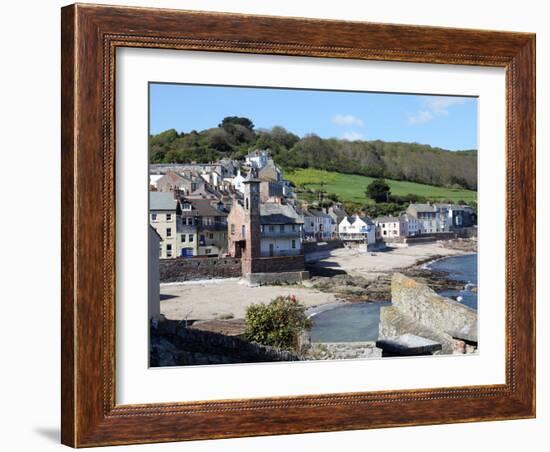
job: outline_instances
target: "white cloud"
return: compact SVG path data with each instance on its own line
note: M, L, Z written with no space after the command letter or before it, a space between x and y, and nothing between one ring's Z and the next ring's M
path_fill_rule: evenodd
M467 100L466 98L454 97L435 96L433 97L429 97L423 101L424 109L420 110L414 114L408 116L407 120L410 125L422 124L430 121L438 117L446 116L450 115L449 110L452 106L464 104Z
M359 132L353 131L347 131L342 134L342 138L349 141L363 140L364 138L363 134Z
M342 126L350 126L363 127L363 124L364 125L362 120L353 115L340 115L340 114L332 117L332 122L337 125Z
M452 97L433 97L426 100L425 101L426 106L437 116L447 116L449 113L448 109L453 106L463 104L466 102L466 98Z
M429 111L425 110L421 110L415 114L408 117L408 123L412 125L421 124L428 122L434 119L434 115Z

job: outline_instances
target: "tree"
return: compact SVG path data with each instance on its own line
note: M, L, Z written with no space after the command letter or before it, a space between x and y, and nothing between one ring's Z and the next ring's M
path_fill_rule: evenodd
M367 188L365 192L367 196L373 200L378 203L383 202L387 202L391 191L390 187L383 178L380 178L375 180L367 186Z
M243 126L249 130L253 132L254 126L253 122L249 119L245 117L231 116L228 117L225 117L222 121L218 126L219 127L223 128L230 127L230 125L239 125Z

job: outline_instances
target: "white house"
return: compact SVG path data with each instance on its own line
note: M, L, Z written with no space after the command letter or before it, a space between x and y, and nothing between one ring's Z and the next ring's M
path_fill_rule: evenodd
M398 236L403 235L401 229L401 222L399 217L387 216L385 217L379 217L374 220L376 227L376 237L380 239L395 238L400 237Z
M149 185L155 188L156 190L157 186L157 181L164 176L162 175L164 174L150 174L149 177Z
M241 174L240 169L239 169L236 176L232 179L232 184L235 189L236 190L244 194L244 186L243 181L244 183L245 179Z
M307 209L308 216L304 216L304 226L306 221L308 222L307 234L312 234L315 239L320 240L328 240L332 238L334 233L334 227L332 217L321 210L315 209Z
M267 151L263 150L255 150L247 155L245 158L246 164L252 167L259 169L264 168L267 164L269 159L269 155Z
M338 226L338 231L339 235L342 240L365 241L369 244L372 244L376 242L376 227L372 220L368 217L360 217L357 214L353 217L345 217Z

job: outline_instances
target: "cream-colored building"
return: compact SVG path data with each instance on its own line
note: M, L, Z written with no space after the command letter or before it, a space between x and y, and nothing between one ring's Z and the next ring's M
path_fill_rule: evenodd
M178 218L180 211L179 204L174 198L172 192L150 192L149 195L150 202L149 207L149 220L150 224L160 236L161 240L159 248L159 255L161 259L174 258L178 256L177 229Z

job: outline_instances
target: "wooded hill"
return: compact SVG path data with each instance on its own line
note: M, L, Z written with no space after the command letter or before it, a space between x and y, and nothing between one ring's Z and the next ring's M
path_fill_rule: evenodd
M312 134L301 138L281 127L274 127L269 130L255 130L254 125L248 118L227 117L217 127L198 132L194 130L188 133L180 133L172 129L150 136L150 163L169 163L212 162L224 157L242 159L248 152L257 149L268 149L277 164L286 170L309 168L375 177L384 177L390 179L408 181L445 187L465 188L472 190L477 190L477 150L450 151L416 143L373 141L350 141L338 139L324 139Z

